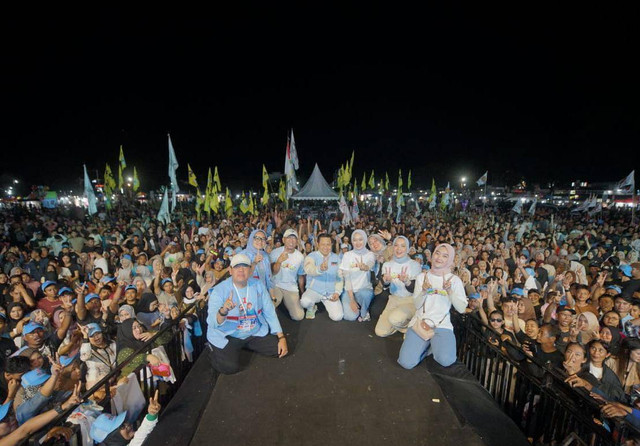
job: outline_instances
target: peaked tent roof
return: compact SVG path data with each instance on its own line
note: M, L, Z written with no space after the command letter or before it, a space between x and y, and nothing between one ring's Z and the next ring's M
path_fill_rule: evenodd
M338 200L339 196L328 184L321 173L317 163L316 163L313 171L310 177L302 189L296 194L290 197L295 200Z

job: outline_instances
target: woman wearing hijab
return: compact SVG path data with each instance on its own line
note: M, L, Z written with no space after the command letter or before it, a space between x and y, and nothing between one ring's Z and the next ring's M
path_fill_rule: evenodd
M430 271L419 274L416 280L414 294L416 312L409 324L410 329L406 333L399 355L398 362L404 368L411 369L421 362L426 355L431 352L436 362L446 367L454 363L456 359L456 343L452 325L450 319L449 312L452 305L459 313L464 313L468 303L462 282L459 278L451 273L455 252L451 245L445 243L437 246L432 254ZM430 339L425 339L419 335L413 325L420 324L419 330L424 333L430 333Z
M117 271L117 275L118 279L127 283L131 283L133 272L133 264L131 255L125 253L121 258L120 267Z
M421 267L419 263L410 259L408 255L409 245L408 239L403 236L397 236L393 243L393 260L383 263L381 273L383 285L389 290L389 296L387 304L379 318L375 328L376 335L383 337L389 336L397 331L405 331L408 323L415 313L413 298L414 285L416 278L421 273Z
M596 315L591 312L587 311L588 312L581 313L578 317L576 327L579 331L577 335L577 342L583 345L587 345L591 340L595 339L599 339L600 326Z
M118 324L116 341L117 363L121 363L144 345L146 341L150 339L155 334L147 332L143 324L135 319L128 319ZM121 370L121 377L126 377L132 372L140 366L145 363L147 357L146 353L140 353Z
M245 254L251 261L251 277L262 282L262 283L268 291L272 288L271 279L271 267L268 254L265 251L267 239L266 233L260 229L256 229L251 232L246 247L240 254Z
M357 319L361 322L370 320L369 306L373 297L373 290L370 272L375 264L375 257L373 253L366 248L367 236L363 230L357 229L352 233L351 238L353 249L345 253L341 261L340 268L340 272L344 278L344 284L345 288L342 294L341 299L343 307L343 319L353 321Z
M136 315L138 320L144 325L147 330L153 330L157 331L164 322L164 318L162 314L159 310L159 303L155 294L149 292L143 294L137 306L137 311Z

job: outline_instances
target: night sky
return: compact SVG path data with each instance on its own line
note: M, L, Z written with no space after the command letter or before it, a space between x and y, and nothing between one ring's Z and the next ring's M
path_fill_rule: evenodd
M346 7L329 11L256 8L245 5L244 10L75 12L73 16L57 10L34 17L25 15L3 18L2 116L0 182L15 175L26 184L50 184L53 188L80 187L82 164L102 175L107 160L116 173L118 149L123 144L128 165L137 167L144 190L168 183L166 134L170 131L180 165L179 180L186 182L187 162L193 167L201 184L206 182L206 167L218 165L223 185L258 190L263 162L270 172L282 171L287 131L293 126L301 165L299 177L307 177L316 161L327 178L356 150L355 173L360 183L363 170L388 171L393 184L399 168L412 171L414 185L428 189L433 176L440 187L466 176L473 182L488 168L490 184L513 184L523 176L529 183L570 180L618 181L636 167L640 125L637 11L592 11L591 18L555 11L538 16L526 11L502 11L505 17L485 11L427 12Z

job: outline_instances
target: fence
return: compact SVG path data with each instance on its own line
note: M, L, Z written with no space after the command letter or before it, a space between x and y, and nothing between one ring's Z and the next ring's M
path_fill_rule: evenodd
M105 408L105 412L110 412L111 389L123 369L135 359L138 355L151 353L155 346L157 340L171 334L170 340L163 345L172 368L176 379L174 383L167 385L162 381L155 381L149 374L146 362L134 371L143 394L147 401L155 392L157 388L161 390L163 408L173 396L188 373L192 365L205 349L206 335L206 306L202 308L196 302L187 306L177 318L173 320L159 331L141 347L120 363L106 376L89 389L81 396L84 401L103 391L105 396L97 402ZM186 360L183 356L184 334L179 327L181 319L195 315L202 328L202 335L198 337L192 337L193 343L192 361ZM51 427L62 425L77 406L73 406L58 416L47 428L32 435L23 443L32 446L50 444L53 440L42 444L40 441ZM82 444L79 426L74 426L74 435L69 444Z
M505 350L515 351L524 358L525 352L512 344L496 346L489 343L483 334L483 328L479 320L471 316L451 313L455 329L458 349L458 357L491 395L505 412L535 444L569 444L573 441L593 446L623 444L629 437L640 438L640 432L623 420L604 420L600 412L600 405L590 398L587 393L568 386L565 382L561 372L553 369L533 359L515 360Z

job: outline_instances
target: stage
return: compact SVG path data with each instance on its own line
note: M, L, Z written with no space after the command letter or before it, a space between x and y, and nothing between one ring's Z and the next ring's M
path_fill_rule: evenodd
M385 339L374 336L374 322L332 322L325 312L318 312L316 319L294 322L279 311L279 317L289 341L290 354L282 359L268 358L248 353L244 357L243 371L235 375L215 377L205 355L201 356L178 392L161 416L160 422L147 444L160 445L192 444L234 445L243 444L287 445L331 445L335 444L380 445L524 445L529 444L514 423L503 414L487 392L458 364L444 370L431 361L412 370L404 370L396 361L402 338L401 333Z

